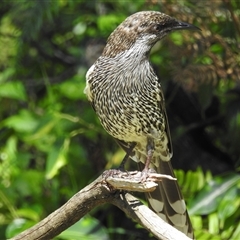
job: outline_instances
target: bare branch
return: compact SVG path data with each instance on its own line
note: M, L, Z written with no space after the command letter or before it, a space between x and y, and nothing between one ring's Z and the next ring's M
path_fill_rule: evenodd
M68 202L31 228L12 238L11 240L18 240L22 239L27 240L42 240L51 239L56 236L79 220L90 211L94 208L105 203L111 203L119 208L135 221L136 221L155 236L157 239L170 240L190 240L185 235L165 222L147 207L141 203L138 199L127 193L121 192L117 190L112 191L113 187L108 184L103 176L99 176L96 180L74 195ZM153 174L156 181L159 181L159 176ZM130 173L128 178L132 178L132 174ZM145 190L149 192L149 189ZM163 177L168 177L164 175ZM128 182L127 176L126 178Z
M122 195L122 199L120 200L119 198L113 199L112 204L116 205L118 207L122 210L131 218L135 221L137 222L147 230L153 234L157 239L166 240L190 240L190 238L167 223L163 220L155 213L153 211L143 204L136 198L127 192L126 194Z

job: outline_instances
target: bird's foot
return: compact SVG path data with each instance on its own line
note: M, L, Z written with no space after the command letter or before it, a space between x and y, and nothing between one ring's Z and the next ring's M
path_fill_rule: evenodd
M147 181L147 179L151 173L155 173L157 172L153 169L150 168L146 169L148 168L144 168L142 172L141 171L140 182L143 183Z
M127 176L125 175L129 173L123 169L125 168L119 168L115 169L111 169L104 171L102 175L105 180L109 177L121 178L121 177L125 176Z

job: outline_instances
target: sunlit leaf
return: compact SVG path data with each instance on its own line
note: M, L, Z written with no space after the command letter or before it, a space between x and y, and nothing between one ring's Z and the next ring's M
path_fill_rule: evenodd
M26 138L27 141L32 141L45 137L56 125L58 121L58 119L51 116L45 116L41 118L39 118L39 119L35 129L34 128L34 133Z
M208 215L209 227L208 225L209 231L210 233L214 234L218 234L219 232L219 221L218 217L216 213L212 213Z
M240 223L238 222L236 227L233 233L231 240L239 240L240 232Z
M17 218L19 219L12 220L14 221L8 225L6 231L6 237L9 238L10 238L20 233L29 228L35 224L35 222L33 222L33 221L21 218Z
M8 79L14 75L16 69L13 67L11 68L7 68L3 71L0 72L0 84L2 84L8 80Z
M8 118L4 121L4 125L13 129L19 132L32 132L36 127L38 123L38 121L34 115L29 111L24 109L23 109L16 115L14 115Z
M101 224L98 220L92 217L88 216L86 216L79 221L63 232L58 236L61 240L61 238L68 239L78 239L91 240L95 239L108 240L109 238L107 231Z
M34 169L29 169L27 170L22 170L21 172L22 176L14 181L13 180L12 186L13 186L18 189L19 193L18 195L22 197L27 197L31 196L32 197L41 193L42 189L41 188L41 184L44 178L43 175L43 173ZM34 179L34 181L31 180Z
M173 41L175 45L181 46L182 45L184 40L183 36L181 32L176 32L178 31L171 33L170 37L172 41Z
M195 238L201 240L222 240L222 238L217 234L218 235L214 235L206 231L198 230L197 230L193 233L195 234Z
M235 221L234 223L230 223L232 224L228 227L224 226L224 228L222 228L221 233L222 240L223 239L232 239L231 237L234 232L235 228L236 230L236 226Z
M239 189L235 188L232 188L228 191L225 194L221 200L221 201L218 208L218 213L219 219L223 222L230 216L239 209L240 205L240 202ZM222 224L223 226L223 223Z
M218 206L218 205L222 198L229 189L235 185L240 181L240 176L235 174L233 174L228 177L222 179L221 182L218 182L214 179L200 191L196 198L190 203L189 207L189 211L190 215L193 214L202 214L200 215L208 214L216 210Z
M72 79L68 81L63 82L63 83L58 86L59 89L61 94L66 97L73 100L82 99L87 99L86 95L84 94L84 90L86 83L85 84L85 79L79 77L79 80L76 80Z
M3 97L15 99L19 100L26 101L27 98L24 86L20 81L15 81L13 82L9 82L1 83L0 92L0 97Z
M102 15L98 17L97 22L99 29L104 32L108 31L109 32L113 30L125 17L126 16L120 15L121 16L114 14L110 14L106 15Z
M66 163L67 162L66 157L67 152L68 152L70 140L69 139L65 139L62 146L58 148L58 145L53 146L50 151L48 155L47 161L46 172L46 178L49 179L53 178L58 172Z
M201 217L199 216L191 216L191 221L192 225L195 230L201 230L203 227L203 221Z
M80 22L74 26L73 31L74 34L79 35L83 34L87 28L87 27L86 23L82 22Z
M38 211L37 213L34 209L26 208L22 208L18 210L17 209L17 213L19 217L34 221L34 222L38 222L40 220L39 217L40 217Z

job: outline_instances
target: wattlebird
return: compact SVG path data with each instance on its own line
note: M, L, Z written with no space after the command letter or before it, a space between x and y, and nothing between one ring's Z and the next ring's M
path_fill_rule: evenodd
M149 57L150 51L154 44L172 31L186 29L199 29L191 24L179 21L165 14L154 11L142 11L134 14L130 16L117 27L111 34L108 39L102 54L88 71L86 75L86 85L85 92L87 96L98 116L102 125L109 134L113 136L134 161L144 164L142 175L144 179L150 169L154 169L158 173L170 175L174 177L172 166L170 161L172 156L172 147L170 134L166 112L164 97L160 82L149 61ZM193 239L193 232L187 211L186 206L177 181L172 181L167 179L163 179L155 190L147 195L150 206L157 214L167 222Z

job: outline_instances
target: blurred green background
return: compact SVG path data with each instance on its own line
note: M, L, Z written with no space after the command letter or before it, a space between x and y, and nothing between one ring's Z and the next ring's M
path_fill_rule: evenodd
M165 93L174 150L173 165L184 195L186 199L197 239L239 239L240 233L240 178L238 173L240 160L240 8L240 2L232 0L213 1L177 0L100 1L50 0L18 0L12 1L2 0L0 4L0 234L0 240L11 237L36 223L61 206L74 194L93 180L106 169L118 166L124 154L110 136L102 129L95 114L83 93L86 71L100 55L107 38L119 23L132 13L143 10L157 10L200 27L202 32L181 31L172 33L152 49L151 60L160 79ZM135 223L114 206L105 205L95 209L87 216L54 239L154 239L146 230ZM129 168L136 168L135 163L129 163Z

